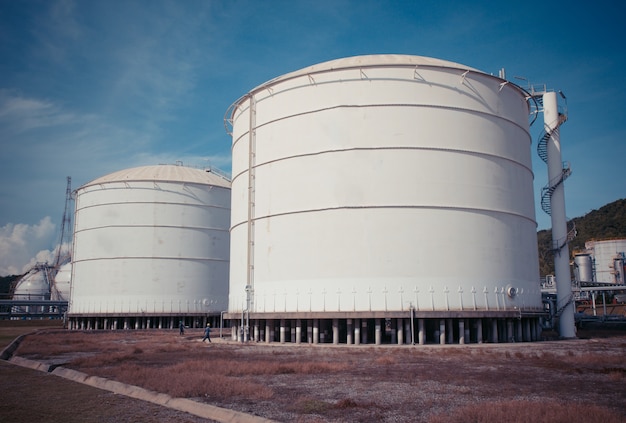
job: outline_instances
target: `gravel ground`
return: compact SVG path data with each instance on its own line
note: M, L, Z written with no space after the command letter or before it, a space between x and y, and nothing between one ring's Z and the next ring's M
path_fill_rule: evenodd
M141 338L141 354L135 354L133 365L158 369L163 379L174 378L172 363L200 360L220 366L243 367L247 363L251 369L227 377L240 384L266 387L272 394L260 397L253 394L221 395L217 389L192 399L282 422L427 422L434 418L448 415L466 407L478 406L488 410L508 401L530 401L536 403L566 403L596 406L608 411L619 420L626 421L626 337L622 332L613 336L588 339L509 344L398 346L351 346L236 343L216 340L211 344L200 343L200 332L182 338L165 331L147 336L133 331L116 334L119 343L131 344ZM154 405L119 397L90 387L57 387L68 381L26 369L17 369L4 363L0 368L3 404L0 413L1 421L88 421L199 422L205 420ZM72 355L64 354L65 367L133 384L132 375L116 373L115 366L91 367L72 364ZM59 357L47 356L45 351L35 354L22 354L18 349L17 354L27 358L58 363ZM305 373L296 370L305 363L325 363L333 366ZM207 386L222 383L210 372L199 375ZM27 337L23 343L33 346L45 339L55 339L53 332L45 337ZM106 350L110 345L97 346L100 338L110 344L110 339L96 335L90 337L96 349ZM185 354L167 352L166 343L185 350ZM278 363L284 365L283 370L272 372L261 371ZM47 417L43 420L34 414L19 416L39 410ZM75 351L75 356L84 355L84 351ZM146 342L154 342L154 351ZM58 420L47 418L59 416Z

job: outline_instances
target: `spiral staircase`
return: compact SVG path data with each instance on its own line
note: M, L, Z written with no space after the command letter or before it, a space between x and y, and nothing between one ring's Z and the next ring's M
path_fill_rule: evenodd
M569 162L563 162L562 170L560 174L548 182L546 186L542 188L541 195L541 207L544 212L551 216L552 212L551 205L551 199L554 192L572 173ZM559 131L560 126L567 121L567 115L564 113L559 113L557 125L553 128L545 128L540 135L537 147L537 154L547 165L548 159L547 144L550 138ZM561 239L553 240L552 252L558 254L564 246L575 238L576 234L576 228L573 220L567 220L567 235ZM541 105L541 97L536 98Z

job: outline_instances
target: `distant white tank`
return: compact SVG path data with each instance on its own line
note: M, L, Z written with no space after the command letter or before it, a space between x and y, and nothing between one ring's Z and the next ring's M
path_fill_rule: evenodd
M612 240L607 240L589 241L585 243L586 250L593 255L595 267L596 282L606 283L626 284L624 280L624 259L626 256L626 239L614 239Z
M13 296L13 300L50 300L50 283L49 279L50 271L50 265L39 263L26 274L22 277L16 285Z
M50 283L51 267L46 263L37 263L34 267L21 278L16 285L12 299L15 300L32 300L30 301L50 300ZM32 305L27 305L23 306L14 306L12 309L13 312L30 313L37 313L42 312L46 309L44 306Z
M51 291L51 300L56 301L68 301L70 296L71 276L71 270L72 268L71 261L60 266L58 271L54 278L54 282Z
M255 313L318 312L416 310L538 310L542 305L538 281L539 276L527 94L517 86L499 78L454 62L415 56L377 55L346 58L315 65L274 79L257 87L238 100L227 113L227 123L232 124L232 176L231 263L229 311L236 313L248 308Z
M216 314L227 307L228 289L230 197L230 181L216 173L177 165L159 165L127 169L104 176L82 186L76 192L76 205L69 316L76 320L85 316L182 316ZM136 327L155 324L151 322L137 321Z

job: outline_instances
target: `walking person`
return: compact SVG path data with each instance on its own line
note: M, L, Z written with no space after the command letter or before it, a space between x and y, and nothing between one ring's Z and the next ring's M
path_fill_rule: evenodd
M208 339L209 343L211 343L210 334L211 330L210 326L210 322L209 324L208 322L204 332L204 336L202 340L203 343L206 339Z
M180 335L184 335L184 329L185 327L183 321L181 321L183 320L179 321L179 325Z

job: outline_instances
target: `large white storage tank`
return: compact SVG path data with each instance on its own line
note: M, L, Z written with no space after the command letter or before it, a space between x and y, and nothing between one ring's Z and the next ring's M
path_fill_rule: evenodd
M541 309L531 153L526 93L514 84L460 64L419 56L375 55L333 60L282 76L257 87L237 101L227 113L227 122L232 125L232 187L230 312L277 313L325 313L409 311L501 311Z
M80 187L76 192L76 206L69 317L77 324L83 325L81 318L93 316L106 316L110 318L105 322L94 320L93 325L118 325L117 317L138 317L133 321L123 320L124 326L149 327L155 325L158 317L159 325L178 325L178 319L218 314L227 307L229 259L230 182L216 173L177 165L159 165L127 169L104 176ZM86 325L92 324L92 320L86 319ZM151 318L150 322L142 318L147 316ZM163 321L164 315L171 318Z

